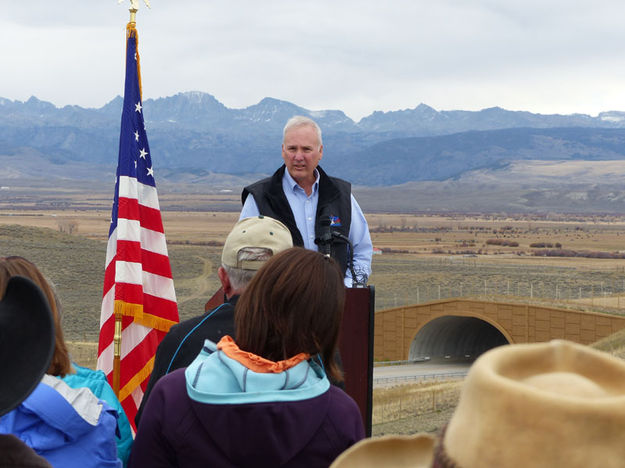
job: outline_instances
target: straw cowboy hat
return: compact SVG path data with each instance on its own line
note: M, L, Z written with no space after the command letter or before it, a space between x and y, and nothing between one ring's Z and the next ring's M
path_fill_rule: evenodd
M339 457L331 467L338 468L383 466L388 467L420 466L469 468L482 467L619 467L625 466L625 361L581 345L560 340L547 343L502 346L485 353L473 364L464 383L459 403L449 423L435 442L431 436L420 434L407 438L392 437L362 440Z
M39 288L29 279L17 276L9 279L3 299L0 303L0 416L12 410L24 400L35 388L48 368L54 351L54 324L47 300Z

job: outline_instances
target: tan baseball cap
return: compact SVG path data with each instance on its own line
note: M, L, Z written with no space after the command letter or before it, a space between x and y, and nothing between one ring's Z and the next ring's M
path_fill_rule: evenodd
M238 261L238 255L240 250L247 247L258 248L263 248L271 250L274 255L293 246L291 233L287 227L281 222L266 216L259 215L259 216L241 219L235 225L230 233L227 237L222 252L222 264L230 267L248 270L257 270L266 262L262 261Z

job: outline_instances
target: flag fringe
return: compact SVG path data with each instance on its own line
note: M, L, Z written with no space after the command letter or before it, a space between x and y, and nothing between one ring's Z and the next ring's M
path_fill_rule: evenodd
M121 300L115 300L114 311L115 314L119 313L124 316L128 316L133 317L133 321L143 326L165 332L168 332L171 327L177 323L176 321L168 320L148 313L144 313L144 309L142 304L129 303Z
M140 58L138 48L138 33L136 27L135 28L136 22L129 22L126 27L126 36L127 40L132 37L134 37L136 42L136 53L135 51L136 56L137 74L139 89L139 95L142 102L142 84L140 64Z
M154 366L154 355L141 370L138 371L122 389L120 389L118 397L119 401L121 402L131 395L134 390L144 381L149 378Z

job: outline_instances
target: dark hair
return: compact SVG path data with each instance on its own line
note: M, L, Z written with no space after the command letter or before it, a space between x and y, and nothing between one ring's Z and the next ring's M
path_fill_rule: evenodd
M22 257L16 256L0 257L0 299L3 298L9 279L14 276L20 276L25 277L31 280L42 290L48 301L52 313L55 329L55 349L50 366L46 373L52 375L62 377L73 371L69 354L64 338L61 326L60 309L60 304L53 288L46 278L36 266L31 262Z
M344 303L344 293L343 277L337 264L334 260L317 252L296 247L286 250L274 256L257 272L236 304L235 313L236 342L241 349L274 361L287 359L300 353L319 354L323 361L327 375L335 381L342 381L341 371L334 360Z

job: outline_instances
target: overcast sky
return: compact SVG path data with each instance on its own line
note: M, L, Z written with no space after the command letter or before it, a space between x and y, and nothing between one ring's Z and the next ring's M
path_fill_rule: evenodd
M149 10L141 0L137 21L142 68L144 99L168 96L184 91L208 91L229 108L249 107L267 96L291 102L311 110L340 109L355 121L377 110L386 111L413 108L422 102L440 110L477 110L493 106L542 113L584 113L595 115L602 111L625 109L625 2L621 0L308 0L152 0ZM27 2L0 0L0 97L24 101L32 95L60 106L74 104L86 107L100 107L123 92L125 32L129 3L118 4L116 0L33 0Z

